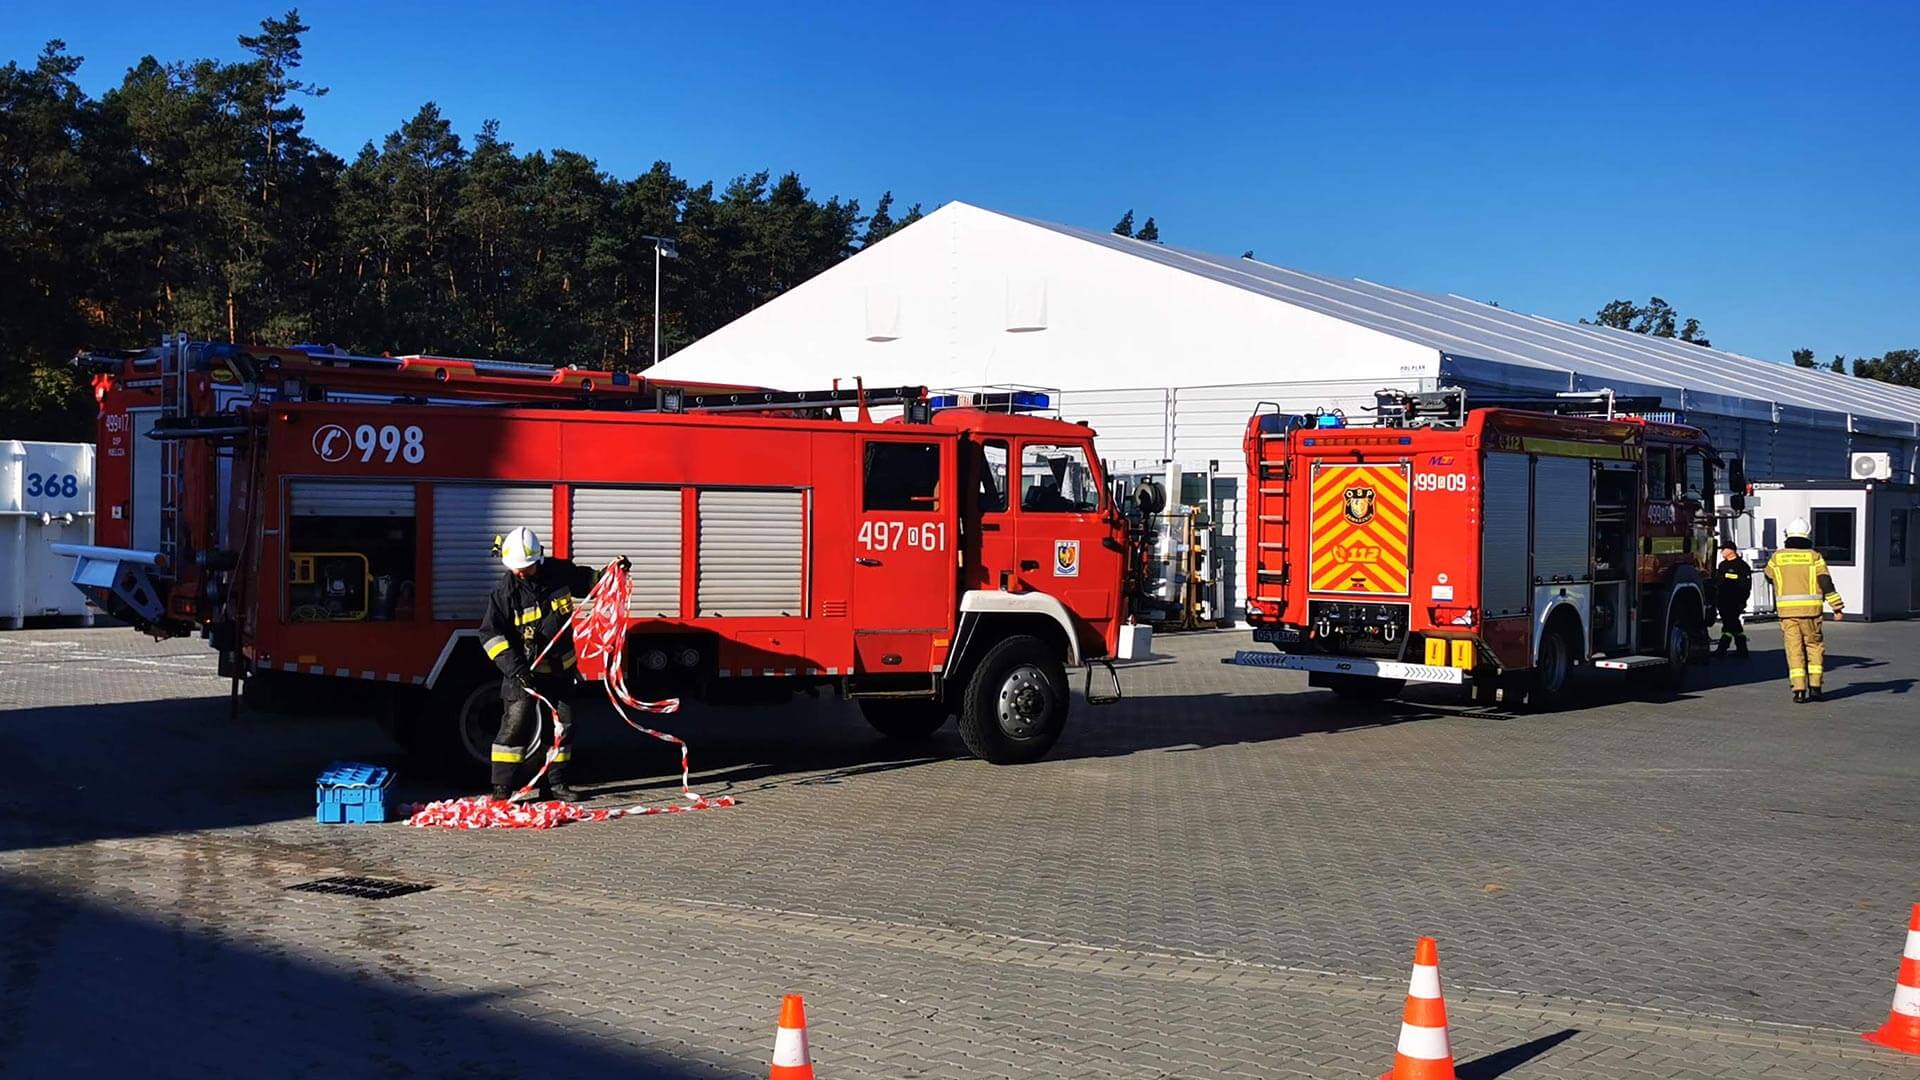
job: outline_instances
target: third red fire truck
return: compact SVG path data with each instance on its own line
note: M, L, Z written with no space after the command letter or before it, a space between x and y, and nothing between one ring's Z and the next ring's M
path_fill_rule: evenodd
M1703 648L1710 611L1705 583L1713 555L1715 486L1725 483L1737 510L1745 484L1738 458L1721 459L1700 429L1626 412L1658 408L1658 402L1615 400L1610 392L1468 407L1464 390L1418 393L1382 392L1373 424L1349 424L1342 416L1263 413L1252 418L1245 439L1249 487L1247 579L1248 615L1256 639L1277 649L1237 653L1233 663L1307 671L1312 683L1348 696L1385 698L1416 682L1470 686L1481 701L1526 699L1543 706L1562 700L1576 667L1656 670L1675 686Z
M622 554L632 559L628 673L637 695L762 704L823 686L859 700L871 724L889 736L924 736L955 715L967 747L990 762L1022 762L1045 754L1060 734L1070 703L1067 671L1112 657L1121 619L1125 526L1110 500L1088 427L1022 412L1047 404L1030 393L932 400L919 388L782 392L650 383L636 376L437 359L351 357L324 349L264 350L173 341L156 351L99 360L102 546L80 550L75 582L108 611L158 635L203 632L220 652L222 668L261 699L353 685L408 745L465 771L485 762L498 718L498 675L481 653L476 626L500 567L491 544L513 526L532 526L555 554L597 567ZM902 416L875 422L870 407L897 404Z

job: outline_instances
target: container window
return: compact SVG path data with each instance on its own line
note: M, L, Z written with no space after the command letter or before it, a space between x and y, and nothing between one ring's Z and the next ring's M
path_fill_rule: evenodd
M938 489L940 469L939 448L937 443L877 441L868 443L865 449L863 481L863 508L867 511L907 511L932 512L938 509Z
M1852 565L1855 561L1855 509L1814 509L1811 516L1813 546L1830 565Z

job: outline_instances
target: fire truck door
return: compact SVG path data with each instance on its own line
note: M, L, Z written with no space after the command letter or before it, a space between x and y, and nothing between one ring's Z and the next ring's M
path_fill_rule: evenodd
M1087 445L1030 441L1020 443L1017 483L1018 498L1015 589L1055 595L1071 612L1103 637L1115 615L1113 592L1121 578L1122 553L1106 543L1110 533L1102 518L1102 486L1093 470Z
M952 444L935 439L887 435L861 439L858 524L855 536L852 599L856 668L863 673L926 673L932 668L936 638L947 638L954 609L958 538L953 524L956 493Z

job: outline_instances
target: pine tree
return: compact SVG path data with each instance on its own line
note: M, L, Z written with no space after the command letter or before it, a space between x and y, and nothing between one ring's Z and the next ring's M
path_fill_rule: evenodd
M1134 233L1134 212L1130 207L1111 230L1115 234L1126 237L1132 237Z
M1814 351L1809 348L1793 349L1792 356L1793 365L1800 368L1811 368L1815 366Z
M1145 223L1133 236L1137 239L1154 243L1160 243L1160 236L1155 219L1150 216Z

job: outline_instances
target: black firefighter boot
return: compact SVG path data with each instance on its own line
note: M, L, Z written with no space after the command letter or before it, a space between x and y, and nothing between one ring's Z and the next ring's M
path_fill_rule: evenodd
M548 797L570 803L580 801L580 793L565 782L563 770L558 766L551 768L542 787Z
M1722 635L1715 650L1715 655L1722 655L1726 654L1733 643L1733 638L1729 635Z
M1738 658L1746 659L1749 655L1749 651L1747 638L1743 635L1736 639L1736 650Z
M1808 696L1809 702L1819 702L1823 700L1822 688L1818 685L1814 685L1809 687Z
M1802 704L1808 701L1807 691L1802 689L1795 689L1793 692L1793 702L1797 704Z

